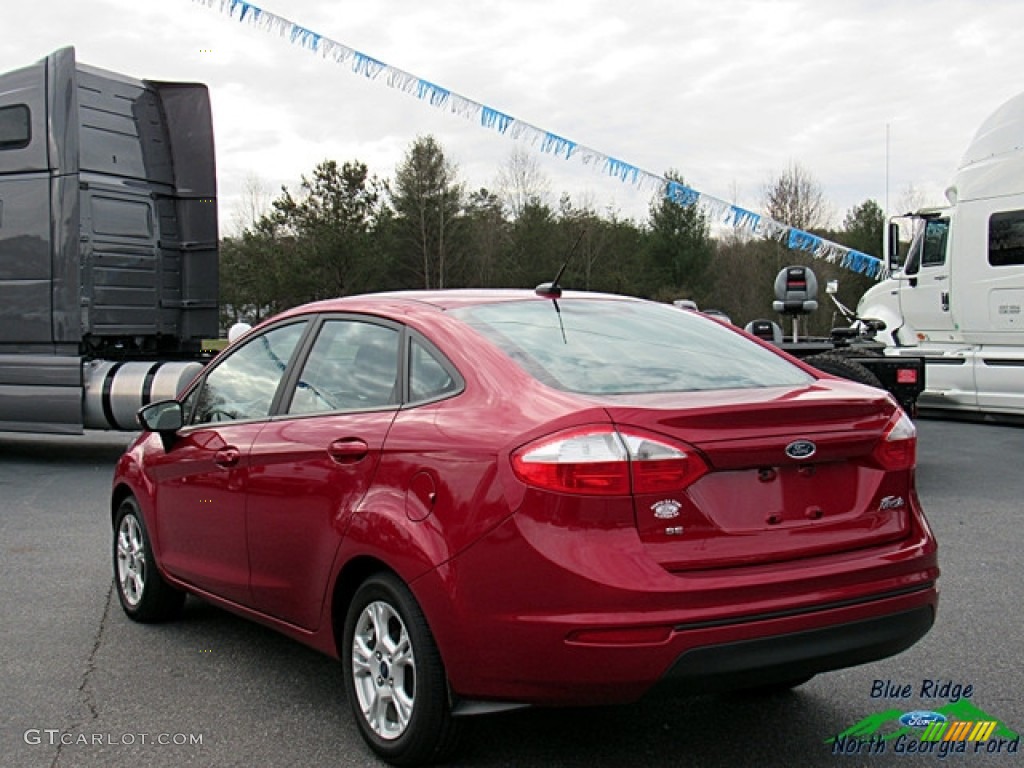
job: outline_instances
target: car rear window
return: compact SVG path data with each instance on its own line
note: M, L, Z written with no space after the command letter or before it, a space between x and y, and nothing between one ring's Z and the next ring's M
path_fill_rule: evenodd
M562 298L557 301L529 300L469 306L451 310L452 314L491 340L531 375L552 387L587 394L645 393L807 385L815 379L783 358L709 318L658 303L625 300Z

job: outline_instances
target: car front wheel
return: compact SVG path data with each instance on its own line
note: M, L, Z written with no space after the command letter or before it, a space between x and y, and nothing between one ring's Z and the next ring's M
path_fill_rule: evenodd
M415 599L404 584L392 574L381 573L367 579L358 589L349 607L344 625L343 656L345 684L357 725L365 741L380 756L393 765L413 765L442 761L452 755L457 745L459 730L457 721L452 718L446 677L440 655L427 623Z
M142 515L134 498L130 496L121 501L115 518L113 548L113 568L118 597L125 613L132 619L139 622L159 622L174 618L179 614L185 599L184 593L170 586L159 574Z

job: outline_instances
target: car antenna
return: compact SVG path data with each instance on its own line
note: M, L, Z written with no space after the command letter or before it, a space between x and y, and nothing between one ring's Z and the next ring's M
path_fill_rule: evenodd
M559 283L567 266L586 231L584 226L580 232L552 282L538 285L535 290L536 295L543 298L550 298L557 314L563 342L567 345L567 339L563 320L557 299L563 294Z
M558 299L562 294L562 289L560 285L560 281L564 272L573 256L586 231L586 227L582 227L570 250L558 271L553 281L549 283L542 283L535 288L535 294L543 298Z

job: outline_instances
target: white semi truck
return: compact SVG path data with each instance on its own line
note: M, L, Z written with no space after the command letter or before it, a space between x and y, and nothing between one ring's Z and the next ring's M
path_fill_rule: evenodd
M881 319L886 325L877 337L885 342L887 355L924 357L926 364L926 388L918 399L919 408L1024 416L1024 92L1005 103L981 124L946 192L948 206L919 211L894 219L889 228L886 257L892 276L866 292L858 305L857 316ZM914 234L904 257L899 253L900 231L909 227Z

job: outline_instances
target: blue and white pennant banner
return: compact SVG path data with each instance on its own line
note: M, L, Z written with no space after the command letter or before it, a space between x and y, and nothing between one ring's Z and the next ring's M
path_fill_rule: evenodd
M881 260L763 216L638 167L521 120L491 107L467 98L429 81L385 63L265 10L245 0L193 0L208 7L217 8L231 17L284 38L325 58L350 67L353 73L375 80L382 79L388 86L413 96L437 108L443 108L505 136L528 143L542 152L567 159L574 159L642 190L657 191L681 206L699 206L711 222L782 244L791 249L877 279L885 278L889 273Z

